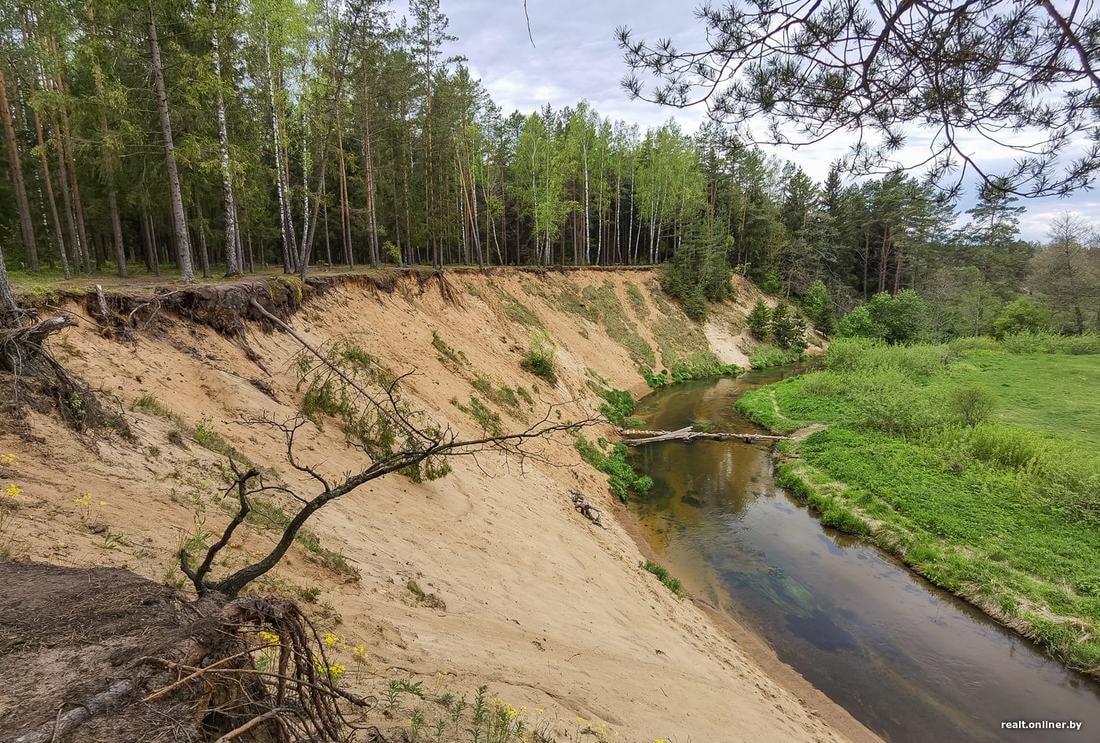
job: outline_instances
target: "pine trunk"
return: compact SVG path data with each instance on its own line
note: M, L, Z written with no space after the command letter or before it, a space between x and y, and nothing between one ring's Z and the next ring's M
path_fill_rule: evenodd
M70 278L71 272L58 211L42 124L37 110L34 114L34 121L38 151L51 219L63 269L63 274L66 279Z
M371 135L371 124L370 87L364 78L363 96L364 100L364 108L362 120L362 164L366 197L368 241L370 256L370 262L373 267L379 266L381 262L376 213L376 188Z
M152 5L150 5L148 29L158 113L164 142L165 160L176 239L177 256L180 280L186 282L194 282L194 273L191 256L191 249L177 165L167 97L160 51Z
M8 143L8 165L15 193L24 248L29 269L36 272L39 266L34 227L24 181L20 154L14 128L6 90L6 81L3 71L0 69L0 118L2 118L5 137ZM3 277L6 283L6 272Z

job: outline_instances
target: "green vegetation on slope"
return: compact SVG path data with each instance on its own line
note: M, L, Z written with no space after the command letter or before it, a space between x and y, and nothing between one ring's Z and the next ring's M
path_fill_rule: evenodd
M602 438L593 443L578 434L575 440L575 448L584 460L592 466L609 476L609 488L622 502L626 502L630 493L641 496L648 493L653 483L651 477L638 475L627 461L626 445L619 443L609 444Z
M1012 340L966 339L950 345L891 347L868 341L837 341L826 358L826 369L783 381L747 394L737 403L740 410L773 430L790 432L815 423L825 427L785 448L790 457L779 466L779 481L821 513L826 525L871 537L939 585L965 597L1005 623L1038 640L1059 658L1094 675L1100 673L1100 438L1100 355L1018 354L1003 349L1017 347Z

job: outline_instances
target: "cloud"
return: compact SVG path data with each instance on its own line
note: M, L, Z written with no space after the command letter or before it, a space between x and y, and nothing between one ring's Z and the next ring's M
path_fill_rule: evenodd
M557 109L586 99L604 116L639 124L642 129L659 126L673 117L686 132L694 132L707 117L704 108L676 109L630 99L619 83L627 70L614 35L616 27L627 25L642 39L672 38L681 48L692 48L703 40L702 27L694 14L699 0L669 0L644 4L633 0L527 0L533 46L529 39L523 0L443 0L442 9L451 19L450 31L459 38L451 51L461 54L506 115L515 109L528 113L549 104ZM1067 209L1097 223L1098 202L1086 192L1068 198L1028 200L1020 226L1025 239L1044 240L1052 217ZM816 145L795 149L784 147L769 148L769 152L796 163L815 179L823 179L831 162L846 153L854 140L854 134L840 133ZM963 150L978 157L991 173L1011 164L1011 152L995 146L977 134L962 133ZM928 158L931 133L914 129L906 146L896 156L901 163L913 164ZM973 188L969 189L960 206L963 211L973 204ZM407 15L407 5L398 1L395 16ZM1013 141L1024 142L1022 134Z

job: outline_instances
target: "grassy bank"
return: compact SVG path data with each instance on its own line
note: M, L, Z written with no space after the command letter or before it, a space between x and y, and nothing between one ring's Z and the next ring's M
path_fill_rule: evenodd
M1039 642L1070 665L1100 677L1100 355L1081 353L1082 342L1002 343L980 339L939 346L888 347L864 342L840 341L828 352L824 369L750 392L737 404L740 410L773 430L791 432L816 423L824 426L803 440L790 443L779 469L779 481L812 504L827 525L870 537L931 579ZM1046 352L1015 352L1039 348Z

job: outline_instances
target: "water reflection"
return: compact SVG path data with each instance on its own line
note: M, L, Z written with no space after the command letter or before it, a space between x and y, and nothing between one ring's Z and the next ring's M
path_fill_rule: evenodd
M806 509L774 484L770 454L766 449L729 442L702 441L645 446L634 455L634 464L656 480L651 497L635 505L653 549L696 596L733 613L765 635L779 656L868 726L893 741L993 741L1100 740L1100 686L1044 657L1032 644L992 622L970 606L933 587L878 550L821 526ZM675 429L695 420L725 430L751 430L751 424L732 409L732 403L744 390L791 372L783 371L741 379L688 384L651 396L638 410L650 428ZM1001 731L999 722L1018 719L1074 719L1086 723L1081 733Z

